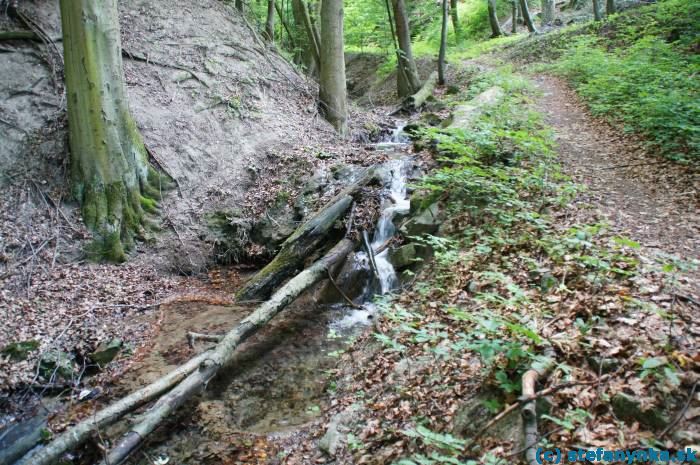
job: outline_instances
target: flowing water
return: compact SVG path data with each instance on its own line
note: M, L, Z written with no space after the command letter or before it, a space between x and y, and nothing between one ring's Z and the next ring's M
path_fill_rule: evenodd
M373 277L365 252L354 253L346 266L353 272L363 305L359 309L343 304L321 304L321 296L328 291L327 284L323 284L305 294L240 347L230 368L210 384L194 408L186 408L165 425L163 437L153 436L145 448L145 454L170 458L169 463L208 463L208 457L231 460L267 438L285 435L293 437L301 427L317 418L326 406L328 390L333 388L333 370L337 365L338 357L372 321L375 308L371 302L374 294L384 294L395 290L400 282L388 258L388 249L374 256L378 276ZM163 325L152 349L139 368L128 375L121 386L125 391L157 377L192 355L184 342L187 331L218 333L224 332L247 314L251 308L184 303L167 310ZM406 155L398 150L408 143L399 125L384 141L377 144L377 150L388 150L389 161L385 165L386 194L381 214L371 241L372 248L379 248L396 234L395 218L409 211L406 181L411 164ZM131 460L135 463L149 463L145 456ZM265 460L251 463L269 463Z

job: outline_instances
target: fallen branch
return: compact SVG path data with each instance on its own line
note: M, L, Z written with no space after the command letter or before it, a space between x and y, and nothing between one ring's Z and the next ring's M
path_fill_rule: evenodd
M605 375L597 380L589 381L563 383L543 390L536 393L530 397L522 397L507 407L492 419L473 436L469 445L473 445L483 434L509 414L520 406L531 402L565 388L582 385L592 385L602 382L611 376L609 375Z
M529 402L523 405L521 414L523 418L524 428L524 443L530 446L525 448L524 454L529 465L537 465L537 457L536 446L539 440L537 424L536 402ZM544 352L548 360L537 367L534 366L524 373L522 377L522 396L530 398L536 396L536 385L538 378L546 375L553 367L555 363L555 355L553 350L550 348Z
M230 362L237 347L280 312L307 289L314 284L326 277L330 268L354 249L355 243L347 238L339 242L322 258L293 278L273 295L270 300L264 303L229 332L225 336L211 352L207 352L206 358L200 365L198 370L193 372L183 381L156 402L154 406L141 416L140 421L133 426L107 455L104 463L112 465L118 464L128 457L155 428L177 408L207 384L217 373L220 368Z
M273 260L251 278L241 290L236 293L236 301L243 301L263 299L272 293L273 289L303 266L304 261L328 238L328 233L334 226L337 219L341 218L350 207L353 202L353 195L362 187L374 179L376 175L374 168L369 168L360 176L359 180L343 190L322 209L297 229L282 245L280 250Z
M201 333L191 332L187 332L187 338L188 344L190 348L194 349L194 345L197 340L201 340L211 342L220 342L224 337L224 335L205 334Z
M356 304L340 289L332 275L330 270L328 270L328 278L331 283L334 287L347 303L347 304L353 308L362 308L361 306Z
M32 31L0 31L0 41L18 40L22 40L41 41L41 38L37 34Z

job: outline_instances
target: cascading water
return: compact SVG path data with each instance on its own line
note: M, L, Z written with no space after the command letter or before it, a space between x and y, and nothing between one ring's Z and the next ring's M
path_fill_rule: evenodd
M396 159L388 162L387 166L391 177L389 198L384 202L390 205L383 208L370 246L375 250L381 247L395 235L395 226L393 222L395 215L408 213L411 205L406 192L406 163L404 159ZM380 293L384 294L394 289L398 284L398 279L394 268L388 259L388 249L385 249L374 257L380 288Z

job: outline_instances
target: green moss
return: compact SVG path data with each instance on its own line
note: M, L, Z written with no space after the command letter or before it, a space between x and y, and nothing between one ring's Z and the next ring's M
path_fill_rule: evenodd
M158 212L157 203L155 200L149 198L144 196L140 196L140 204L143 210L149 213L154 213L154 214Z

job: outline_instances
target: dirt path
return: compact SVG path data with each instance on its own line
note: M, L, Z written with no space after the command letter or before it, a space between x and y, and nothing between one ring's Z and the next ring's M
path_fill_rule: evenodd
M586 186L588 190L578 197L577 204L592 212L594 218L605 219L622 233L641 243L646 252L665 252L686 259L700 259L700 176L684 167L670 163L644 149L641 142L590 116L573 91L561 80L548 76L537 76L533 79L543 94L537 101L538 110L543 113L548 124L554 128L563 170L577 182ZM697 291L700 286L696 280L693 286Z

